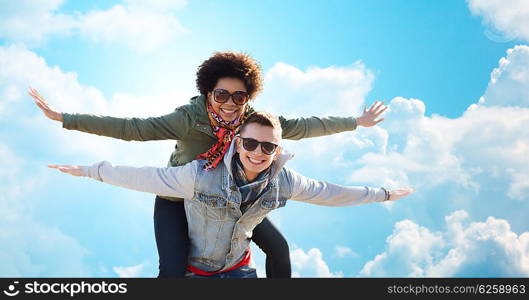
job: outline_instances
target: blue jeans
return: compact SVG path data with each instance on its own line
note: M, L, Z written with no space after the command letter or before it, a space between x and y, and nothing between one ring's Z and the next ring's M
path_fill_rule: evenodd
M219 273L212 275L206 276L202 275L198 275L188 271L185 276L185 278L257 278L256 269L250 267L246 265L247 266L242 266L236 269L226 272Z

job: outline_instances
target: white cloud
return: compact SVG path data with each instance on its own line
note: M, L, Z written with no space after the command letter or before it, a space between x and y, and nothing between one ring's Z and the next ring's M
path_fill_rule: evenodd
M117 94L108 99L97 88L81 85L77 79L77 74L64 72L58 67L48 66L44 59L20 46L0 47L0 95L12 95L7 98L0 98L0 114L9 121L21 131L38 132L40 138L46 137L50 143L46 147L58 153L75 154L79 157L79 161L64 161L55 163L90 163L95 160L110 159L120 159L119 163L136 163L158 165L165 165L175 141L159 141L155 143L130 143L62 129L60 123L47 119L34 104L26 92L28 85L38 89L51 105L60 111L74 113L86 113L124 117L143 117L158 116L172 112L174 108L188 102L189 96L181 92L169 92L164 95L151 97L122 94Z
M0 221L0 243L2 246L0 249L0 276L7 277L88 277L92 276L92 272L86 261L86 257L90 252L85 248L74 238L67 235L58 228L51 227L36 221L29 217L24 216L18 219L8 219ZM24 197L17 199L22 202ZM0 198L0 202L5 200ZM24 213L23 210L18 213Z
M187 31L180 23L173 14L157 10L150 10L144 9L149 6L135 6L129 7L120 5L116 5L108 10L102 11L93 11L83 15L80 19L79 28L81 35L87 37L93 42L109 44L119 43L141 52L146 52L151 51L160 47L165 43L176 38Z
M150 10L167 11L181 9L187 5L187 0L123 0L127 5L134 8L140 8Z
M343 274L340 272L335 273L331 272L327 264L323 259L323 256L320 250L316 248L312 248L307 252L306 252L299 248L292 251L291 250L292 277L343 277Z
M3 144L0 144L0 188L2 192L0 196L0 246L0 276L7 277L66 277L70 276L89 277L92 273L85 260L89 252L75 239L67 235L58 228L37 221L34 217L34 208L40 200L36 196L47 181L47 176L37 171L34 165L16 155L14 150ZM34 170L28 174L24 171L29 169Z
M529 79L527 71L529 64L528 46L518 46L507 51L507 56L500 61L500 66L492 72L490 83L481 103L474 104L458 118L449 118L434 114L429 117L425 115L426 105L422 100L396 97L390 101L389 108L384 115L385 121L372 128L359 127L356 131L337 135L306 140L301 143L284 141L286 147L297 154L290 165L305 174L327 174L319 176L345 179L348 184L383 186L394 188L401 186L413 186L419 191L426 191L447 184L458 190L464 190L477 195L484 186L488 188L494 185L507 198L518 200L527 199L529 190L525 174L529 174L529 132L525 129L529 118ZM338 68L314 68L305 72L284 64L278 64L267 75L267 86L259 105L268 110L299 116L334 114L339 115L358 115L365 102L365 95L371 87L372 74L360 64L345 71ZM496 206L495 198L485 197L481 200ZM342 97L336 95L358 95L354 98Z
M387 153L367 153L356 162L363 166L352 173L351 182L363 178L376 178L378 174L386 174L387 185L394 186L397 182L406 183L412 178L414 184L430 187L446 182L452 182L464 187L477 188L479 184L473 176L489 171L503 173L510 168L515 173L526 170L526 149L527 133L525 129L525 121L529 116L529 110L524 108L508 107L487 107L477 106L465 112L461 117L452 119L439 116L426 117L419 111L417 117L399 116L399 107L414 100L395 98L391 102L386 122L380 126L387 129L389 139Z
M479 105L490 106L512 106L529 107L529 46L523 45L519 45L507 50L507 56L500 59L499 66L492 71L491 78L486 91L479 101Z
M302 161L301 166L309 165L318 171L327 172L330 161L334 172L342 173L348 182L365 183L373 183L390 187L402 186L411 184L410 172L419 174L425 184L435 184L449 179L467 186L473 184L469 175L460 168L461 161L450 152L451 137L447 137L434 126L445 121L431 122L430 118L425 117L425 104L417 99L406 99L397 96L390 103L390 108L385 114L385 120L381 125L370 128L359 127L357 131L294 143L285 142L287 148L297 154L295 160ZM348 68L312 68L304 72L294 67L281 63L275 65L266 75L266 89L257 105L275 113L284 113L291 117L317 115L359 116L365 103L365 97L372 87L374 76L362 63L358 62ZM453 126L447 129L452 130Z
M305 71L284 63L276 63L265 75L265 88L262 94L255 105L271 112L291 116L329 115L348 116L357 113L367 93L371 90L375 75L360 61L347 67L330 67L324 68L312 67Z
M526 129L529 112L528 108L474 106L460 117L452 119L439 116L425 117L422 112L418 112L419 118L409 118L398 114L399 107L412 100L396 98L391 101L391 109L386 116L387 122L381 125L387 132L388 137L386 152L380 151L365 154L353 163L358 166L350 175L349 182L366 182L394 187L413 184L417 189L432 188L448 182L458 187L478 192L485 182L493 182L497 185L501 185L497 178L511 179L504 188L508 197L514 199L527 199L527 187L523 174L529 173L528 155L529 151L529 134Z
M186 5L186 1L178 0L162 0L154 1L132 0L114 6L106 10L94 10L87 12L76 12L72 14L59 13L63 0L25 1L2 1L2 11L0 15L0 36L14 43L23 43L29 46L38 46L50 37L77 34L97 43L124 45L140 52L147 52L158 48L187 32L174 15L174 11L182 8Z
M323 255L320 249L314 248L309 249L307 252L293 244L293 250L290 251L290 256L292 271L292 277L304 278L321 277L329 278L330 277L344 277L343 273L340 271L335 272L331 271L328 265L323 258ZM257 272L259 278L266 278L266 255L253 243L251 244L252 258L252 266L256 268ZM349 248L342 246L337 246L335 249L335 255L342 258L357 258L359 254L357 254Z
M0 38L5 38L17 42L29 43L30 45L42 43L46 39L54 35L64 35L71 34L76 25L76 21L74 16L63 14L56 12L65 0L48 0L40 1L22 0L18 1L2 0L0 3L2 10L0 10Z
M529 276L529 232L525 232L519 235L511 231L509 221L492 217L488 217L485 222L473 222L467 225L468 221L468 214L463 210L459 210L446 217L446 232L433 232L428 228L420 226L409 219L396 223L392 235L388 236L386 250L365 264L359 275L363 276L384 277L450 277L455 276L492 277L512 277Z
M529 6L525 0L467 0L469 8L472 14L483 17L483 22L487 25L498 31L507 37L521 39L529 41Z
M360 256L350 248L345 246L337 245L335 248L335 255L341 258L350 257L354 258L358 258Z
M112 268L118 275L121 278L140 277L141 274L144 268L144 264L137 264L139 265L131 266L127 267L115 266Z
M256 109L261 109L290 118L317 116L358 116L362 110L367 93L371 90L375 75L361 62L356 62L350 66L344 67L313 67L304 71L284 63L278 63L265 74L265 89L255 104ZM314 173L329 172L329 161L340 172L347 170L351 162L343 158L347 156L357 156L375 150L384 151L387 138L386 132L377 128L367 130L360 130L356 132L305 140L301 143L297 142L283 141L285 147L297 155L290 166L298 169L303 172L303 166L310 166ZM318 161L313 161L314 157L318 157Z
M93 256L77 239L90 240L90 236L82 235L73 237L65 233L64 229L49 225L68 221L69 215L65 219L49 220L44 212L33 213L35 209L45 206L42 201L55 201L52 206L63 200L53 198L51 189L56 187L53 181L69 180L66 175L44 167L48 163L66 163L89 164L99 160L108 159L118 164L164 166L174 146L174 141L161 141L149 143L131 143L63 129L60 123L46 119L26 92L28 85L37 88L53 106L62 111L99 114L126 117L147 117L170 113L175 107L187 103L191 93L180 91L152 97L117 94L107 99L99 89L79 84L76 73L63 72L58 66L49 66L43 58L21 46L0 47L0 119L9 125L9 130L0 131L1 140L0 147L0 189L0 265L1 275L14 277L25 276L92 276L96 274L109 274L104 267L104 263L97 259L96 266L87 263ZM138 206L148 211L152 210L152 203L139 196L126 196L130 206ZM141 273L156 273L144 265ZM75 188L65 187L65 191L77 192ZM72 215L81 213L77 211Z

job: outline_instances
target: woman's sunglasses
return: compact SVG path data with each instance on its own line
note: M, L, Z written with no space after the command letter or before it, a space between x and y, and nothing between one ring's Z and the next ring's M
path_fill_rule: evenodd
M231 96L233 102L237 105L243 105L248 102L249 98L249 96L247 92L243 91L236 91L233 93L231 93L224 89L217 89L213 90L213 98L216 102L221 103L226 103Z
M247 151L254 151L260 144L261 146L261 150L264 154L268 155L272 155L276 150L278 146L279 145L269 142L260 142L252 138L242 138L241 136L243 148Z

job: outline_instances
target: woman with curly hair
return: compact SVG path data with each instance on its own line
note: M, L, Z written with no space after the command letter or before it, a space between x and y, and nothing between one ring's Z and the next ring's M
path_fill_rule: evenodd
M158 117L144 118L119 118L86 114L76 114L62 113L54 110L36 90L30 88L29 93L35 100L36 104L48 118L62 123L64 128L130 141L176 140L175 149L169 159L168 166L180 166L197 159L207 160L204 166L205 170L214 169L222 160L241 125L254 110L249 104L262 89L262 75L260 66L255 60L246 54L233 52L217 52L198 67L196 83L200 95L191 98L190 103L179 107L172 113ZM159 258L159 277L183 277L186 271L189 248L188 228L183 199L156 195L154 211L154 226ZM359 117L315 117L291 119L279 118L282 129L282 138L296 140L304 138L323 136L341 132L355 130L357 126L371 127L384 119L375 120L386 108L382 102L376 102ZM283 236L266 217L254 230L252 239L266 255L266 277L291 277L291 269L288 244Z

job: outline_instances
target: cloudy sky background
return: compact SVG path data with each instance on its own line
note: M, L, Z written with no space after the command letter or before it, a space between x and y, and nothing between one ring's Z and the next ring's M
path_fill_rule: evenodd
M157 276L158 261L152 224L153 196L117 188L86 179L71 177L46 168L49 163L89 164L103 159L118 164L165 166L175 141L126 142L61 129L61 124L44 118L25 91L29 85L39 90L57 110L127 117L147 117L169 113L197 93L194 84L196 67L215 51L231 50L248 52L262 64L266 79L264 92L255 100L255 107L289 117L335 115L358 116L364 106L383 99L389 106L384 121L374 128L360 128L353 132L284 144L297 155L289 166L308 176L341 184L416 188L416 194L397 202L336 209L290 202L286 208L273 212L272 219L289 241L294 276L309 277L429 276L454 277L477 276L494 277L529 276L529 130L529 5L525 0L376 1L356 3L348 1L232 1L136 0L114 1L18 1L0 0L0 199L0 276L57 277ZM264 276L264 257L259 249L252 247L259 275Z

